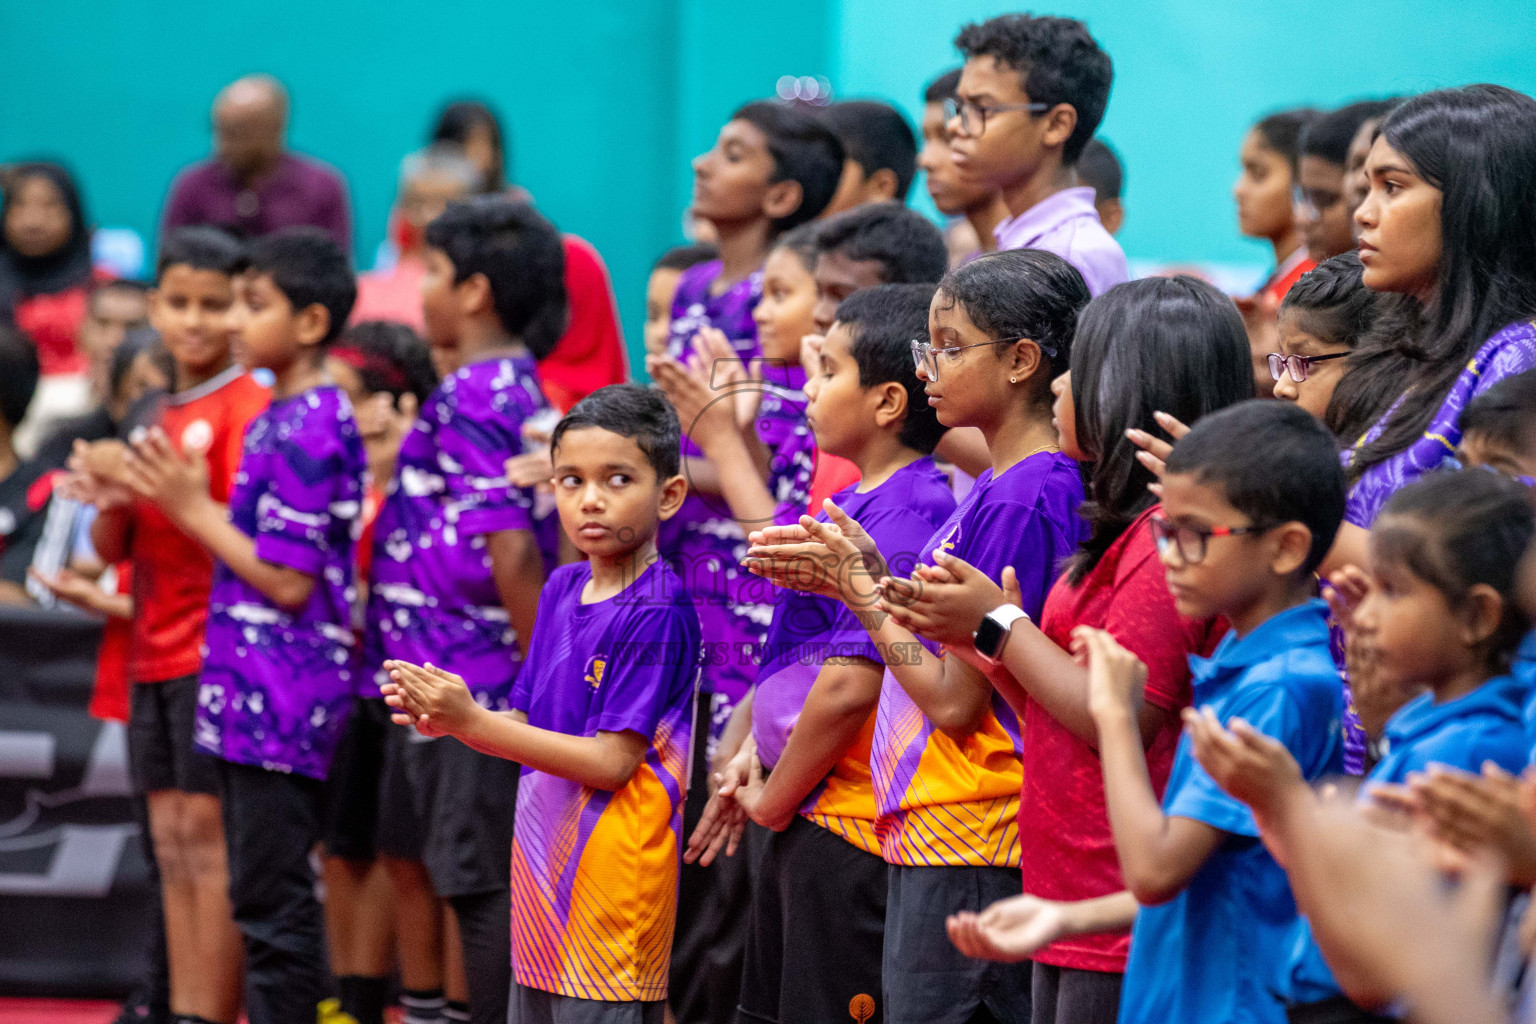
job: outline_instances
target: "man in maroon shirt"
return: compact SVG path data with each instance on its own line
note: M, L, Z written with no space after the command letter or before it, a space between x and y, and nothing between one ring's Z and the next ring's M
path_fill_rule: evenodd
M215 156L185 169L173 184L163 218L162 233L186 225L214 225L244 237L257 237L288 227L306 225L327 230L348 254L352 248L350 209L345 182L336 170L318 161L284 150L289 100L282 84L269 75L252 75L237 80L219 93L213 108Z

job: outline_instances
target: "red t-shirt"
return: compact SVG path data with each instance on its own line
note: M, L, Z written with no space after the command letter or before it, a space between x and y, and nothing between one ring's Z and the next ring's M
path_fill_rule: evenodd
M1095 750L1060 724L1031 698L1025 708L1023 736L1024 781L1018 815L1023 891L1051 900L1076 901L1123 891L1124 885L1107 815L1101 763ZM1080 624L1105 629L1147 665L1146 701L1174 713L1191 703L1189 654L1209 654L1226 628L1220 620L1193 623L1178 616L1146 521L1160 506L1154 506L1128 527L1080 584L1073 587L1064 575L1049 592L1042 611L1041 630L1063 649L1069 649L1072 630ZM1129 931L1078 936L1057 942L1033 956L1040 963L1075 969L1124 972L1129 948ZM1181 730L1176 718L1157 737L1147 753L1150 777L1159 798L1166 783Z
M105 622L98 654L97 671L91 699L88 708L89 714L97 720L127 722L129 718L129 700L127 662L132 633L132 620L109 616ZM132 563L126 560L117 565L117 592L121 593L131 590Z
M1291 288L1303 275L1316 267L1316 263L1307 254L1305 247L1301 247L1280 265L1262 287L1261 291L1266 293L1277 303L1283 300Z
M79 329L86 315L89 285L81 284L55 293L33 296L17 304L14 313L15 325L32 340L37 349L41 374L47 376L85 373L89 367L85 355L79 351L77 340Z
M134 628L128 660L128 678L137 683L159 682L194 674L202 667L202 647L214 561L202 546L184 535L152 504L138 501L131 512L129 556L133 563ZM225 503L240 462L246 425L270 402L270 392L236 366L204 384L170 397L158 423L178 449L201 448L206 451L213 497Z
M822 511L823 501L859 481L861 476L857 466L850 461L818 449L815 454L816 462L809 495L808 512L813 517Z
M566 235L563 240L566 260L565 281L568 296L569 320L566 330L549 355L538 362L540 383L550 403L563 413L587 395L609 384L622 383L628 379L628 369L611 282L600 256L590 243L574 235Z

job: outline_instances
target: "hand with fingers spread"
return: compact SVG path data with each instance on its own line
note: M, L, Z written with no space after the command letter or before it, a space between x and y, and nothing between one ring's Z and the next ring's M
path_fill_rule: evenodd
M676 411L684 433L702 449L706 448L706 442L720 430L737 431L733 401L727 399L727 391L713 389L685 364L666 356L648 356L645 364L657 387L664 392Z
M748 736L737 753L714 778L715 789L689 839L683 858L685 863L696 863L708 867L723 849L726 856L734 856L739 846L748 818L746 811L737 800L737 793L750 781L751 767L756 757L756 743Z
M1522 787L1530 784L1490 763L1484 764L1481 776L1441 765L1432 765L1424 772L1410 776L1407 783L1435 838L1469 854L1485 847L1495 849L1510 866L1513 879L1520 885L1536 884L1536 835L1522 808Z
M919 566L909 581L894 580L888 577L881 580L882 591L881 610L893 616L900 625L918 635L953 648L969 647L984 615L1005 604L1019 604L1020 594L1013 566L1004 567L1002 587L968 563L942 550L934 551L935 566Z
M532 487L547 491L552 491L553 466L550 449L546 447L509 457L503 465L510 485L514 487L525 488Z
M461 677L431 665L417 666L404 661L388 660L383 665L391 680L380 688L389 706L398 712L392 716L396 723L414 725L425 736L462 735L476 716L483 712Z
M1128 714L1134 722L1142 703L1147 675L1146 665L1117 641L1108 631L1080 625L1072 632L1072 654L1089 672L1089 710L1097 723L1115 716Z
M157 426L131 447L125 458L123 472L129 487L143 499L153 502L173 521L181 524L214 505L209 488L209 472L204 452L195 449L184 453L178 453L165 433Z
M1261 816L1270 811L1288 789L1307 786L1299 765L1284 744L1261 733L1241 718L1233 718L1224 728L1211 709L1185 708L1182 716L1195 758L1216 783L1231 796L1246 804Z
M824 501L829 523L802 516L798 525L805 539L801 541L787 540L798 535L776 528L753 533L743 565L750 571L782 587L818 594L841 601L852 610L870 610L878 600L874 582L887 575L885 561L874 541L863 528L829 498Z
M695 336L688 367L698 381L718 397L729 392L734 401L730 405L737 429L745 433L751 432L763 397L763 366L761 358L746 364L723 332L713 327L705 327Z
M1334 620L1344 634L1345 667L1349 678L1350 694L1364 730L1369 737L1379 740L1389 718L1415 696L1415 692L1391 685L1380 677L1374 645L1367 642L1355 623L1355 612L1371 591L1371 580L1358 566L1348 565L1330 575L1321 590Z
M1150 491L1161 497L1161 479L1165 471L1167 459L1175 442L1189 432L1190 427L1165 412L1154 412L1154 418L1158 425L1172 440L1168 441L1158 438L1148 432L1133 428L1126 431L1126 438L1142 450L1136 454L1137 460L1159 480L1149 485Z

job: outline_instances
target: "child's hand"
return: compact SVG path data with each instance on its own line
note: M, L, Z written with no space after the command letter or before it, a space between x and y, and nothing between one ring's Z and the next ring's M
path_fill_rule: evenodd
M1123 647L1107 631L1079 625L1072 633L1073 652L1089 670L1089 709L1096 722L1102 724L1105 719L1128 714L1134 722L1142 702L1147 674L1146 665Z
M1427 771L1410 777L1407 783L1429 823L1432 836L1466 853L1472 853L1483 847L1492 847L1506 860L1517 883L1527 885L1536 882L1536 836L1522 811L1521 780L1488 762L1480 776L1439 765L1431 765Z
M801 542L771 542L769 538L795 536L773 528L752 534L744 567L779 586L818 594L839 600L853 610L870 608L877 599L875 580L887 575L885 561L874 541L862 527L829 498L823 503L831 522L820 522L807 515L801 517L799 527L806 539Z
M963 648L972 646L974 634L985 615L1004 604L1020 600L1017 581L1011 566L1004 569L1004 586L1000 587L979 570L944 551L934 551L935 567L919 567L911 581L881 579L884 596L879 607L911 632L950 647ZM1011 582L1012 598L1008 593Z
M545 448L510 457L504 462L504 470L512 487L527 488L531 487L546 490L552 490L552 479L554 471L549 448Z
M747 365L722 331L713 327L705 327L695 336L688 368L706 388L718 395L728 392L734 400L731 404L737 429L744 433L749 432L760 408L763 392L763 368L761 359Z
M948 917L945 929L956 948L969 957L997 962L1014 963L1025 961L1034 953L1063 937L1065 923L1064 904L1028 894L1024 894L995 902L980 913L963 911Z
M1175 442L1189 432L1190 428L1176 418L1164 412L1154 412L1154 419L1173 441L1165 441L1147 432L1136 429L1128 429L1125 437L1142 450L1136 454L1137 460L1153 474L1157 481L1148 485L1151 492L1161 498L1162 493L1161 480L1165 471L1167 459Z
M124 474L131 489L141 497L156 504L173 521L183 522L204 506L212 504L207 463L203 451L193 450L184 455L177 453L165 433L157 427L132 446L125 459Z
M736 800L737 791L748 782L755 753L755 741L748 735L735 756L713 776L714 790L689 840L683 858L686 863L699 863L707 868L724 847L726 856L734 856L739 846L747 819L746 811Z
M394 684L392 692L387 685L381 688L389 705L404 712L407 717L403 724L414 724L420 733L428 736L461 735L481 710L461 677L431 665L417 666L402 661L390 660L383 664ZM394 716L398 723L402 716Z
M657 387L661 389L675 409L684 434L707 453L711 442L719 440L722 432L738 433L734 402L727 391L712 389L709 383L681 363L666 356L647 357L647 367Z
M754 743L746 751L749 756L748 770L745 783L734 791L735 800L749 818L756 823L775 832L782 832L793 822L797 809L792 807L784 813L774 813L764 805L766 778Z
M826 338L820 334L814 333L802 336L800 344L800 360L802 368L809 379L819 376L821 372L821 354Z
M1276 740L1259 732L1241 718L1234 718L1224 728L1211 709L1186 708L1182 715L1195 758L1224 791L1255 810L1261 816L1270 811L1288 788L1306 785L1299 766L1287 748Z
M62 568L50 577L35 567L28 567L28 577L44 587L57 598L89 612L100 613L104 593L95 581L89 579L69 568Z

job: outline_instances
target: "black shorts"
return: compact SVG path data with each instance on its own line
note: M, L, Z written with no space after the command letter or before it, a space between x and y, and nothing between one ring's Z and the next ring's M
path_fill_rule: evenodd
M1034 962L1031 986L1032 1015L1030 1024L1116 1024L1124 974L1062 967Z
M507 1019L509 1024L662 1024L665 1017L665 1001L642 1002L628 1001L598 1001L566 996L526 987L515 982L511 987Z
M1287 1019L1290 1024L1390 1024L1398 1019L1379 1015L1360 1007L1344 996L1337 996L1317 1002L1290 1005L1287 1009Z
M371 861L376 855L376 835L384 757L385 731L389 726L388 709L381 698L355 700L339 741L326 779L323 827L324 845L328 855L358 861Z
M193 740L199 687L199 676L191 675L159 682L130 684L130 717L127 731L130 779L136 794L167 790L218 796L220 792L218 758L196 749Z
M424 828L418 812L406 761L408 744L413 742L415 734L411 728L395 724L390 720L385 706L382 770L379 782L377 818L374 839L377 853L400 860L417 861L422 860L424 843Z
M1032 966L1029 962L1006 964L971 959L960 952L948 938L945 919L958 910L980 911L998 900L1020 894L1021 878L1018 868L980 867L913 867L890 865L884 953L885 1024L966 1024L982 1005L999 1021L1028 1021L1031 1015L1030 989Z
M834 833L798 816L783 833L773 833L754 825L750 827L767 836L751 900L739 1013L741 1023L798 1024L802 1022L854 1020L866 1024L883 1022L882 955L889 870L881 857L865 852Z
M423 740L412 731L405 746L405 761L423 837L422 856L437 895L446 898L506 890L510 885L510 855L519 766L511 761L481 753L451 737Z

